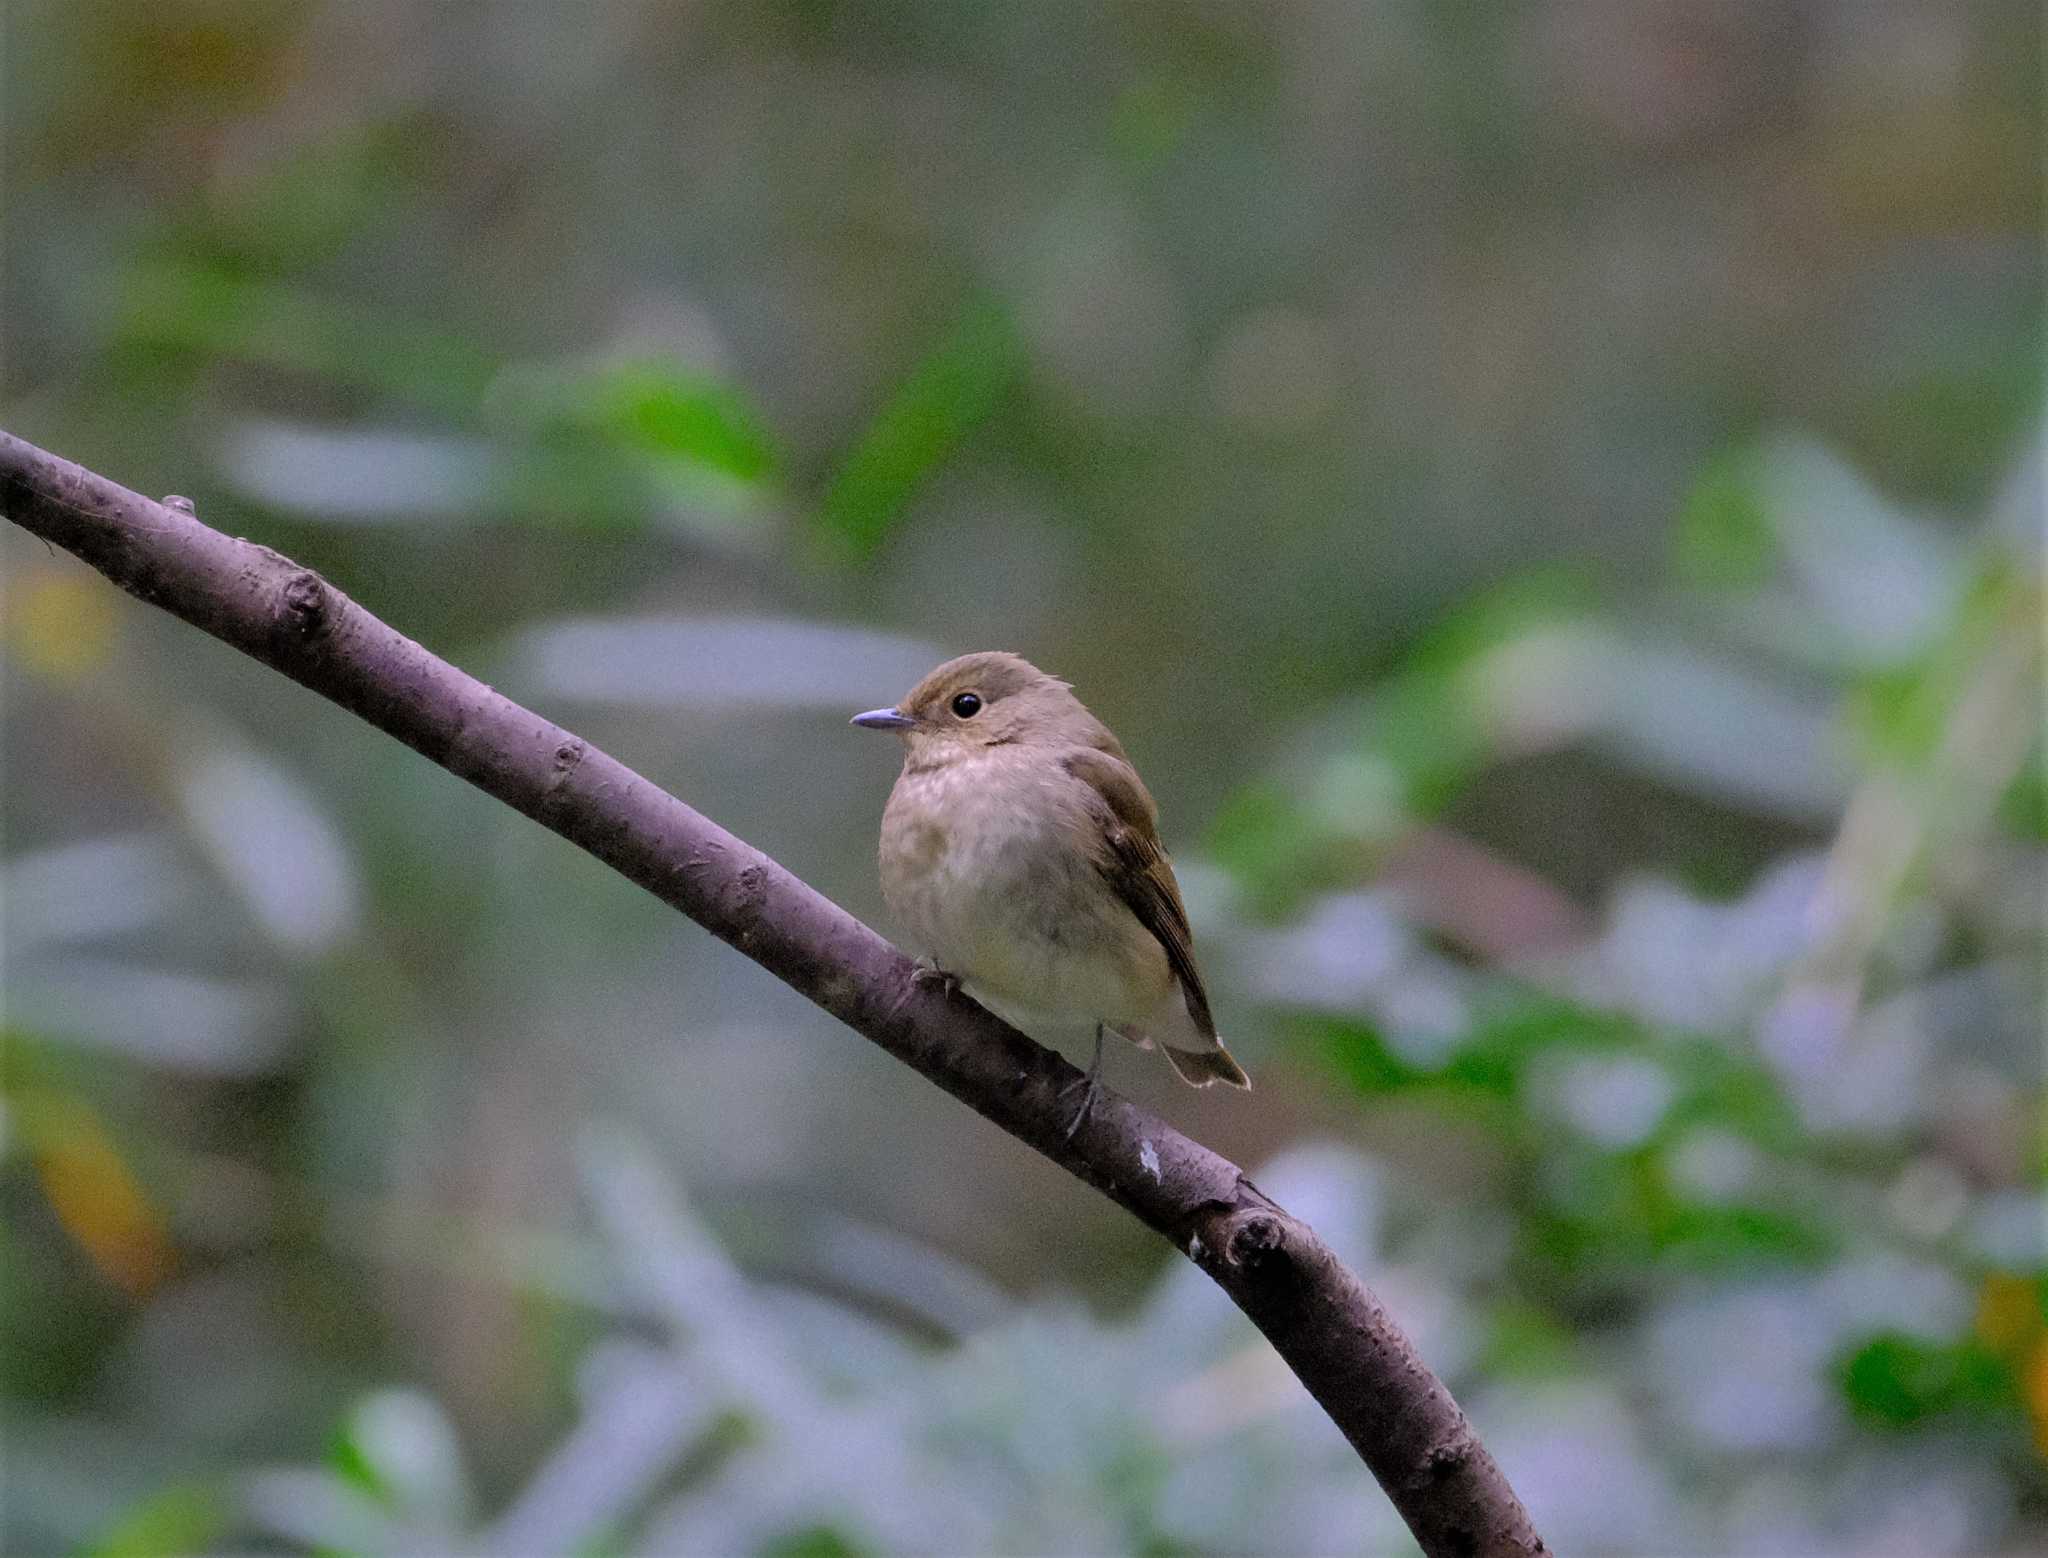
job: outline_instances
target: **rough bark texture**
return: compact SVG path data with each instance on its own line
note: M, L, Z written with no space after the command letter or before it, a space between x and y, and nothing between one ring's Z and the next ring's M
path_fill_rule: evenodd
M173 613L326 697L592 854L692 919L1000 1127L1124 1207L1194 1260L1263 1332L1358 1451L1429 1555L1530 1555L1546 1551L1519 1501L1452 1398L1378 1301L1308 1228L1262 1194L1235 1165L1107 1090L1071 1141L1065 1136L1079 1071L969 1001L912 980L913 965L883 938L748 845L582 739L508 700L381 622L319 576L265 547L212 531L188 512L146 498L0 432L0 508L13 523L76 555L135 597Z

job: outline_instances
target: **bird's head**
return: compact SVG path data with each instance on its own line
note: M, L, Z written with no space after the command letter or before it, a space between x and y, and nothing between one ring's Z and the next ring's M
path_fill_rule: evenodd
M851 723L864 728L898 731L905 739L908 760L913 766L948 761L1002 745L1102 746L1115 740L1072 693L1069 684L1047 674L1013 653L988 651L968 654L946 662L927 674L897 705L856 715Z

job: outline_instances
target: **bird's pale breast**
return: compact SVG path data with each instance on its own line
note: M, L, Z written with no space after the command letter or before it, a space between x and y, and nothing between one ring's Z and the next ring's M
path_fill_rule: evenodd
M884 897L912 939L941 968L960 977L970 994L990 997L1010 1015L1027 1014L1058 1021L1143 1022L1176 993L1172 972L1161 947L1119 898L1081 844L1089 824L1086 788L1056 763L1033 763L1000 751L901 775L884 814L880 863Z

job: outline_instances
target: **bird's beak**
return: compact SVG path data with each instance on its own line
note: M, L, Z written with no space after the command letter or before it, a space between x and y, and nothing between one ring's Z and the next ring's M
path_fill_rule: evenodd
M882 708L861 713L852 717L850 724L864 728L882 730L905 730L916 724L915 720L893 708Z

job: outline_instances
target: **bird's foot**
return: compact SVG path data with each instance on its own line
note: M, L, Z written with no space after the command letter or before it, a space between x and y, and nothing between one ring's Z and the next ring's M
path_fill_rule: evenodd
M1071 1141L1088 1118L1100 1093L1101 1085L1099 1076L1091 1072L1083 1080L1082 1087L1083 1097L1079 1107L1063 1134L1063 1141Z
M961 981L957 975L939 968L929 960L918 959L912 973L912 982L921 987L938 986L943 994L950 997L958 993L961 987Z
M1064 1131L1063 1140L1071 1141L1091 1112L1101 1090L1104 1030L1103 1025L1097 1024L1094 1053L1089 1069L1081 1080L1083 1095L1080 1107ZM1060 1093L1062 1097L1072 1090L1072 1083Z

